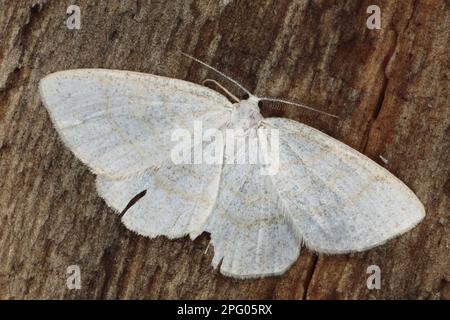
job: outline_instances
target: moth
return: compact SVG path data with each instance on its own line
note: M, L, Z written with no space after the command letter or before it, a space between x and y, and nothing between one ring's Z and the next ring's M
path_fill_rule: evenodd
M99 195L117 212L124 212L121 219L125 226L143 236L152 237L163 235L171 239L189 235L192 240L203 232L209 232L214 251L212 265L224 275L239 278L251 278L282 274L297 260L302 244L318 253L337 254L367 250L411 229L423 219L425 212L423 205L411 190L396 177L367 157L343 143L315 129L294 120L272 117L263 119L258 106L259 98L253 95L234 80L227 78L248 93L248 99L239 100L234 96L235 104L223 95L205 86L167 77L133 72L102 69L78 69L57 72L44 77L39 84L41 97L53 123L63 142L96 176L96 187ZM257 141L257 149L265 145L260 138L261 130L277 129L279 165L275 174L265 175L260 173L261 163L229 163L205 164L175 163L171 160L174 144L172 133L179 128L192 132L194 121L201 121L203 127L221 132L229 128L242 129L245 135L253 134ZM208 150L212 142L203 140L193 146ZM130 206L130 200L142 192L146 194ZM223 75L221 72L197 59L192 59Z

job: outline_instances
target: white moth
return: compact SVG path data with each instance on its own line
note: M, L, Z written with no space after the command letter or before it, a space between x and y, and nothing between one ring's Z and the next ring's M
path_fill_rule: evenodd
M361 251L374 247L414 227L425 215L424 207L412 191L396 177L361 153L317 130L295 121L282 118L263 118L259 112L257 97L250 95L248 99L233 104L224 96L209 88L189 82L149 74L101 69L80 69L54 73L40 80L40 93L54 125L67 147L97 175L97 191L109 206L119 212L128 208L122 219L125 226L143 236L154 237L162 235L175 239L187 235L194 239L204 231L210 232L214 253L212 265L225 275L240 278L249 278L282 274L298 259L302 243L314 251L331 254ZM223 130L231 126L253 128L257 132L265 128L278 128L280 144L278 173L272 175L262 175L257 164L230 164L218 165L174 164L170 157L172 147L171 134L177 127L192 130L193 121L201 121L205 127ZM128 209L129 200L146 189L146 194Z

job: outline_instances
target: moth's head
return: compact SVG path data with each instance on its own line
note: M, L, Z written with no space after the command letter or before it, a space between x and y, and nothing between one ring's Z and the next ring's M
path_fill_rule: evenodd
M259 112L260 103L261 99L256 96L247 94L245 94L240 102L236 104L242 107L244 106L250 109L258 110Z
M258 127L259 123L263 118L260 112L259 105L258 107L259 98L251 95L250 96L241 100L237 103L233 105L235 106L231 115L231 128L238 128L246 130L253 127Z
M253 95L247 94L245 94L239 104L242 105L242 104L251 106L255 106L259 108L257 109L260 109L261 103L261 99L258 97Z

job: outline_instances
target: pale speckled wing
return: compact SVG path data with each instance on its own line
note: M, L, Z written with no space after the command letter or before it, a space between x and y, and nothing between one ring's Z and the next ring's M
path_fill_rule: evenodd
M170 140L173 129L184 128L192 132L194 120L202 121L204 127L217 128L229 121L232 105L225 97L210 89L190 82L153 75L134 72L102 69L79 69L52 73L40 81L40 90L43 101L60 136L73 153L97 174L116 179L133 176L150 168L158 166L170 160L170 153L175 143Z
M275 189L269 175L261 175L261 164L224 164L216 203L207 223L205 230L211 234L211 243L214 249L214 256L212 264L216 269L220 264L220 272L225 275L240 278L250 278L282 274L297 260L300 250L301 238L297 231L292 228L292 224L284 209L283 204ZM245 144L239 146L245 149Z
M268 118L264 120L265 126L280 129L280 166L278 174L271 176L274 186L286 207L287 212L290 216L295 228L299 230L307 247L319 252L330 253L340 253L365 250L381 244L390 239L413 228L425 215L424 207L412 191L397 178L361 153L317 130L295 121L279 118Z
M122 221L126 227L141 235L152 237L164 235L170 238L177 238L189 234L191 238L195 238L204 231L204 226L215 202L220 178L221 165L183 164L174 164L169 161L157 169L147 171L139 175L125 179L116 180L101 176L97 176L96 184L99 195L104 198L108 205L120 213L134 196L147 189L147 193L123 214ZM211 144L203 143L203 148L207 153Z

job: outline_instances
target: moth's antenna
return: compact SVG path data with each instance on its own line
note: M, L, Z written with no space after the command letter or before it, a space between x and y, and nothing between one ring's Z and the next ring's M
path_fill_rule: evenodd
M335 115L319 110L309 107L305 105L288 101L280 99L263 97L258 99L268 101L283 103L296 106L309 110L313 111L329 116L339 119L339 117Z
M220 75L233 83L240 88L247 94L250 96L252 95L248 90L236 81L225 75L225 74L211 66L200 60L183 52L181 52L181 54L195 61L212 70Z

